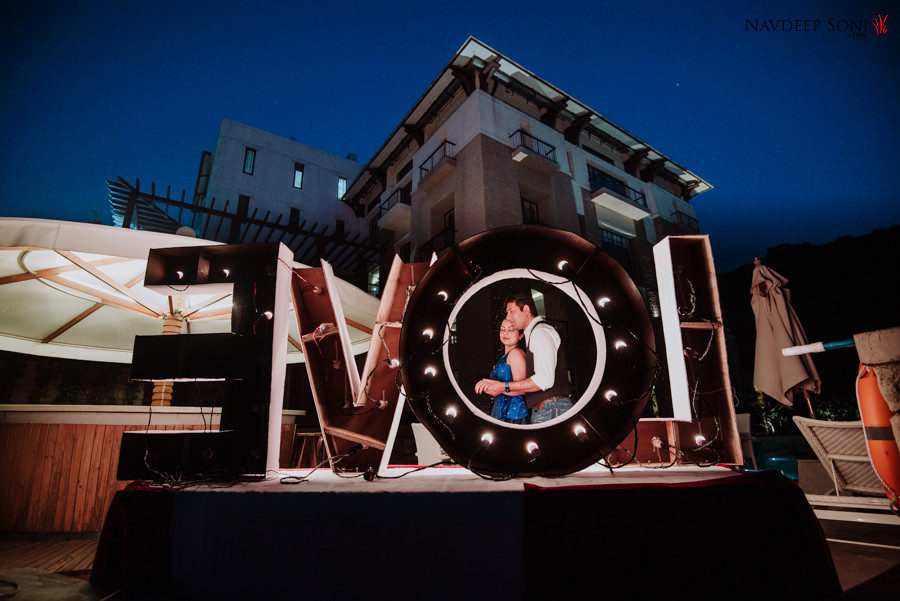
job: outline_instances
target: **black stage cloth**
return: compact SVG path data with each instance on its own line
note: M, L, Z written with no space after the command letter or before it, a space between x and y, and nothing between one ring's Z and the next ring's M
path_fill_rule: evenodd
M290 487L273 482L223 489L202 488L172 492L128 490L118 493L108 514L94 566L93 581L107 591L137 581L168 586L173 597L188 599L542 599L594 598L653 599L820 599L841 593L831 558L818 524L799 487L776 472L735 474L714 468L676 474L644 469L615 477L579 476L552 480L549 487L479 481L466 471L452 477L412 475L397 481L341 481L327 473L318 481ZM589 485L560 486L573 481ZM157 569L168 559L168 570Z

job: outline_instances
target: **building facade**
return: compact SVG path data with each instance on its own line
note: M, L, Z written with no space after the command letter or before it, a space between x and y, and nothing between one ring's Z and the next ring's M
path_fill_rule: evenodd
M499 226L533 223L574 232L603 248L622 264L645 293L655 297L651 246L666 235L700 233L691 198L711 188L708 183L578 101L474 38L470 37L352 183L344 199L388 245L405 260L423 260L459 240Z
M359 173L362 167L353 156L342 158L279 136L227 119L223 119L215 151L202 154L194 198L195 203L208 208L216 198L216 208L223 209L225 201L229 203L228 212L241 211L273 223L281 215L281 224L288 223L299 225L306 222L304 228L318 223L321 231L367 238L369 232L349 205L340 201L349 184ZM228 224L219 225L213 216L206 230L208 238L224 241L228 240Z

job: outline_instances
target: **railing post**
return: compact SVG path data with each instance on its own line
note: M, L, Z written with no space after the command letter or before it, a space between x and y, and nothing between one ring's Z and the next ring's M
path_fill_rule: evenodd
M249 197L243 196L239 196L238 204L236 213L231 218L230 228L227 242L231 244L239 242L241 227L245 220L246 220L249 209Z
M131 191L129 195L128 200L123 217L123 223L122 227L127 229L131 226L137 207L137 197L139 193L140 179L137 177L135 186Z

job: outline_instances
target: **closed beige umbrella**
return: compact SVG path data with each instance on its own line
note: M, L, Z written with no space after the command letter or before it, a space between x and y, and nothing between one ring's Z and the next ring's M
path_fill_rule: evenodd
M783 356L781 349L788 347L806 344L807 338L799 319L790 302L790 292L786 289L788 279L764 266L756 259L752 276L751 295L751 306L754 313L757 333L755 358L754 383L757 389L788 406L792 406L795 393L800 391L806 399L812 414L813 410L808 396L809 392L820 393L821 380L809 355Z

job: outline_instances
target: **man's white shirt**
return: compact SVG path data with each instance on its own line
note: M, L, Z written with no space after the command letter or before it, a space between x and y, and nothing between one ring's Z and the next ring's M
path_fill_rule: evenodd
M544 321L542 317L535 317L524 330L525 342L534 358L534 374L530 374L531 381L542 390L548 390L554 383L558 351L561 341L559 334L551 327L540 327L535 330L535 326Z

